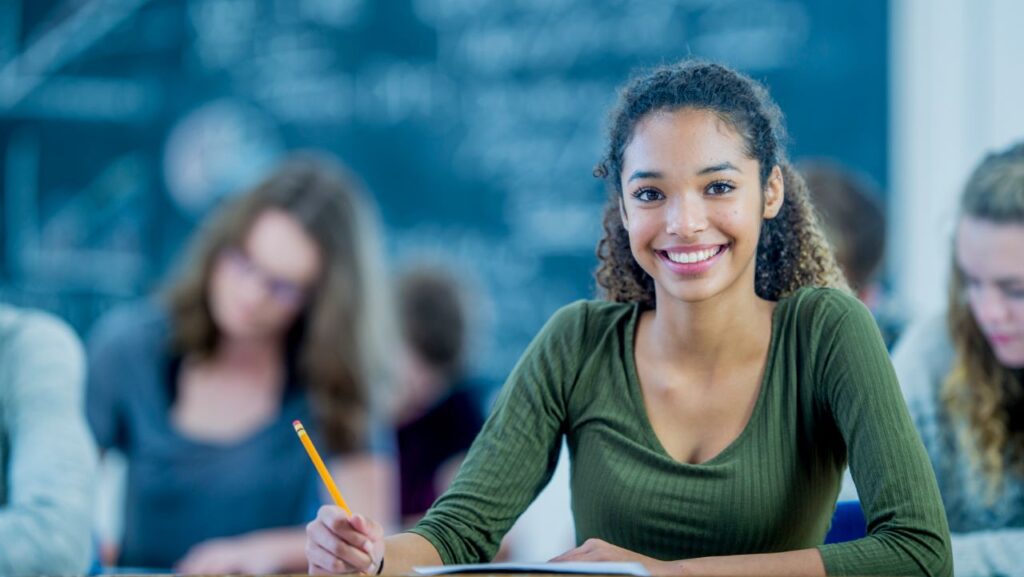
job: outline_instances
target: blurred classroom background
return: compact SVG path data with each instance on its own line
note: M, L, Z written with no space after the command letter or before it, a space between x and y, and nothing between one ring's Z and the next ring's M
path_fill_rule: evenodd
M288 149L321 148L335 153L364 179L380 207L386 227L389 266L439 256L479 285L478 326L470 355L477 373L500 383L535 332L558 306L595 293L591 274L605 191L590 173L600 153L607 112L631 68L698 56L724 61L766 81L788 117L794 158L829 156L865 173L887 191L889 180L890 11L886 2L717 1L293 0L122 0L0 1L0 131L3 202L2 300L55 311L85 335L96 317L116 303L136 299L158 285L189 232L216 201L257 181Z
M601 153L606 114L630 70L694 56L725 62L765 82L787 116L793 159L830 159L873 181L887 220L888 240L881 284L890 312L907 321L943 307L955 201L969 170L985 152L1024 137L1022 3L1015 0L636 0L0 0L0 301L54 311L85 337L100 314L157 289L190 232L216 202L253 184L290 150L314 148L332 151L364 179L383 216L388 269L422 261L441 261L460 273L474 298L468 361L481 386L496 389L543 322L561 305L595 295L592 275L605 191L590 171Z

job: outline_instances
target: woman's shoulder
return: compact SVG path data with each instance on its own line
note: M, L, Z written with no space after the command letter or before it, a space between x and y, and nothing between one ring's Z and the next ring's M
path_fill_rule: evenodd
M893 352L893 362L900 384L908 403L915 407L936 407L942 383L952 368L955 353L946 324L946 314L940 313L923 318L911 324L898 341Z
M894 358L908 356L919 357L940 358L948 360L952 358L954 351L947 324L947 315L943 312L925 317L912 323L897 342L894 351Z
M847 291L835 288L811 286L801 288L780 300L778 304L785 316L793 318L801 325L821 331L827 331L833 329L849 317L866 318L874 322L870 312L863 303Z
M146 299L119 306L111 310L98 319L89 334L88 347L91 355L108 351L130 351L141 352L154 346L164 347L170 336L170 323L168 314L164 306L154 299Z
M581 299L560 308L553 316L576 317L582 316L595 320L620 318L624 315L631 314L637 305L630 302L615 302L598 299Z
M19 356L27 352L45 349L58 358L80 355L81 346L77 335L64 321L53 315L39 310L21 309L0 304L0 340L4 354Z
M841 312L856 308L863 307L862 303L848 291L837 288L814 286L807 286L798 289L792 293L780 299L780 304L787 303L791 306L807 308L817 311L836 311Z
M631 319L637 306L633 303L624 303L601 300L579 300L559 308L551 317L544 329L545 333L574 334L584 341L590 336L603 333L609 328L617 326L625 320Z

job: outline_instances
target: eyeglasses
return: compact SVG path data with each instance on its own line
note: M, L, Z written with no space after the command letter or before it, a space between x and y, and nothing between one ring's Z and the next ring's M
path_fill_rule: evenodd
M280 305L291 307L297 307L305 301L307 294L307 288L293 281L277 277L263 269L248 256L245 251L238 247L229 247L221 250L221 256L232 271L245 277L257 280L270 297Z

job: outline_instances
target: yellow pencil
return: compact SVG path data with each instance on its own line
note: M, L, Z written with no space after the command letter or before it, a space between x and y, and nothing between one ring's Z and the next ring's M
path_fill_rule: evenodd
M341 495L334 481L305 430L302 424L299 420L294 420L293 426L322 480L326 486L336 505L342 508L347 514L351 516L352 512Z

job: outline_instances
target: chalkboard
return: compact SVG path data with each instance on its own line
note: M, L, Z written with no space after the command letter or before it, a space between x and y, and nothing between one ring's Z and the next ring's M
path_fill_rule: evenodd
M70 320L81 333L108 307L144 295L158 285L196 222L217 200L254 182L289 149L316 147L332 151L363 176L380 207L387 233L388 265L439 258L465 275L478 299L472 354L479 373L500 381L544 321L558 306L594 295L594 255L605 191L590 173L603 148L604 123L618 87L633 70L696 55L728 63L766 82L788 117L794 156L830 156L866 173L885 187L887 166L887 3L881 0L822 2L811 0L378 0L101 0L83 1L0 0L0 109L2 246L0 300L50 309Z

